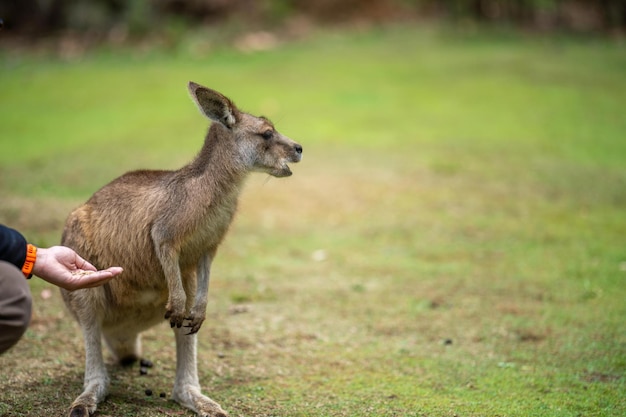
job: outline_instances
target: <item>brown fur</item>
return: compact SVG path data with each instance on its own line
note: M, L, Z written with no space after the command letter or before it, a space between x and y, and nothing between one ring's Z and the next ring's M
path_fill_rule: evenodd
M302 147L277 132L268 120L239 111L231 101L219 93L191 82L189 88L192 97L202 112L213 121L200 152L192 162L176 171L134 171L121 176L98 191L84 204L69 214L63 234L62 244L71 247L97 267L121 266L125 269L121 276L100 287L69 292L62 289L64 301L82 328L85 338L86 354L85 391L74 401L70 416L91 415L107 393L108 381L99 345L101 334L120 362L140 356L140 332L168 318L175 331L177 343L177 372L173 397L202 416L220 416L225 414L217 404L200 393L195 361L195 334L204 322L211 262L232 221L243 182L249 171L262 171L278 177L292 175L286 163L301 160Z

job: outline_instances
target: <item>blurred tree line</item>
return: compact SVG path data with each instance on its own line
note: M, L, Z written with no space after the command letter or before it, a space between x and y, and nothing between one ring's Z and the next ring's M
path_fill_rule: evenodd
M0 17L4 22L6 32L34 38L65 32L95 34L106 34L112 31L120 31L131 36L151 34L173 23L186 27L229 21L238 21L254 29L267 28L297 19L315 23L362 22L381 22L412 19L424 19L505 24L537 30L568 30L580 32L613 32L622 33L626 27L626 0L264 0L0 0Z

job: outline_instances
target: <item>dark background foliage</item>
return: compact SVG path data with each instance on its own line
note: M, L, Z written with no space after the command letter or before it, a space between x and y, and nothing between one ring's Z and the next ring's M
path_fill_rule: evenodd
M354 22L381 22L403 20L439 20L501 24L541 31L563 30L587 33L622 33L626 27L626 1L620 0L394 0L200 0L1 0L0 5L0 18L4 20L5 33L33 39L63 33L87 34L96 37L122 32L131 36L143 36L173 25L188 27L234 21L254 29L265 28L292 22L305 21L320 24Z

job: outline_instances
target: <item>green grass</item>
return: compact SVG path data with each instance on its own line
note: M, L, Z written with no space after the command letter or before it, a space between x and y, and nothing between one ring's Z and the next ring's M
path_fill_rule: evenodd
M606 40L532 37L484 32L469 34L397 26L358 33L324 33L262 53L246 54L220 47L201 57L183 48L172 53L103 50L71 62L29 56L0 54L0 222L18 227L34 242L46 246L58 242L66 213L107 182L131 168L178 168L199 150L206 124L187 96L184 84L191 79L222 91L244 109L271 117L280 131L304 144L304 161L283 181L252 175L243 194L239 214L214 264L208 319L200 333L199 366L202 386L233 416L616 416L626 414L626 117L626 56L623 45ZM35 300L33 324L22 341L0 360L0 416L62 415L82 388L83 340L55 291L47 300L40 295L51 286L35 278L31 283ZM111 365L112 385L109 398L99 406L98 416L191 415L157 393L170 393L174 369L173 336L164 324L145 333L144 352L156 365L148 377ZM147 398L146 387L157 394Z

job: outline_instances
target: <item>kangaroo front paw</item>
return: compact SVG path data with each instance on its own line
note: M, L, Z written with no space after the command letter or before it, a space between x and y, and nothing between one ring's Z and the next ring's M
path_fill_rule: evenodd
M198 332L202 325L205 319L205 314L197 315L199 314L194 314L193 311L185 318L188 322L184 327L189 329L188 335L193 334Z
M166 312L164 318L169 319L171 327L174 328L174 327L181 328L183 324L185 317L184 310L180 310L169 307L170 308L166 308Z

